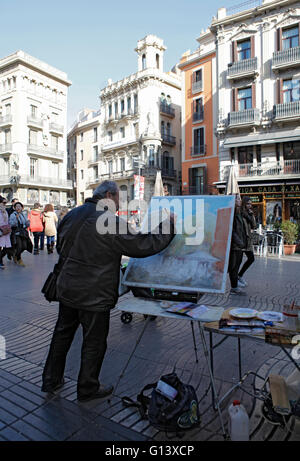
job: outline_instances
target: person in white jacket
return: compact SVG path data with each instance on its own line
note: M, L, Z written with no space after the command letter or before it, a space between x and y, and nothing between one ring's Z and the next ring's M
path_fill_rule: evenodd
M47 246L48 254L52 254L54 249L56 233L57 233L56 226L58 219L56 213L54 212L54 208L52 204L47 204L44 209L43 216L44 230L47 240Z

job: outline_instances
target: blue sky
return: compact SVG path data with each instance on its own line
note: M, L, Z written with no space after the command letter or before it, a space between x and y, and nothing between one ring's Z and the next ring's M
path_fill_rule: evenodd
M242 3L242 0L184 0L153 0L147 1L129 0L125 1L117 0L108 1L96 0L52 0L47 2L40 0L0 0L1 21L0 32L0 58L4 57L20 49L67 73L72 85L69 90L68 105L68 126L72 125L78 111L85 107L89 107L98 110L100 89L106 86L108 77L116 81L137 71L137 56L134 50L138 40L149 34L154 34L163 39L167 49L165 53L164 70L169 71L187 49L194 51L197 47L196 39L200 34L202 28L206 29L217 10L224 5L228 7Z

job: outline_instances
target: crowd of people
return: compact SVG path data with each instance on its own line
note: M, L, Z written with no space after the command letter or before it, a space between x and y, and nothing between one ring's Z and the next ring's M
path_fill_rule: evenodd
M40 251L44 250L45 237L47 241L47 250L48 254L53 254L58 225L68 211L68 207L62 207L58 216L55 212L52 204L45 205L44 210L39 203L35 203L31 210L24 210L24 206L18 199L14 198L9 207L5 197L0 196L0 270L5 268L4 260L5 256L19 266L26 267L21 255L25 251L38 255Z

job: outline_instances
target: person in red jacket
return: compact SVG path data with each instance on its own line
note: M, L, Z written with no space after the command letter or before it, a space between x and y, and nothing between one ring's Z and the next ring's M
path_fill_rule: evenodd
M30 230L33 234L34 238L34 255L40 254L39 253L39 241L42 234L44 230L42 216L42 214L40 210L41 206L39 203L35 203L33 208L29 214L28 213L28 218L30 222Z

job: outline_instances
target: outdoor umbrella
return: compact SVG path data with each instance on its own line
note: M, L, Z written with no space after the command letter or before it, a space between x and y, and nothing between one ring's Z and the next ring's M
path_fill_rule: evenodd
M154 192L153 196L164 196L164 189L161 175L161 171L157 171L155 183L154 188Z
M225 194L228 195L239 195L240 193L237 179L234 165L231 165L230 168L228 177L227 181Z

